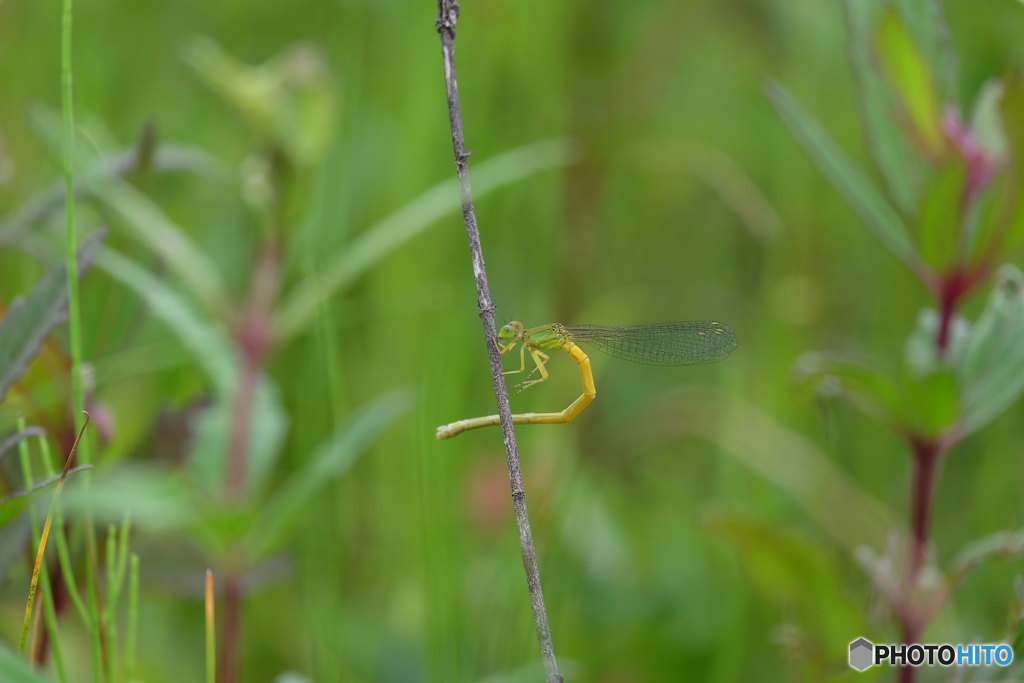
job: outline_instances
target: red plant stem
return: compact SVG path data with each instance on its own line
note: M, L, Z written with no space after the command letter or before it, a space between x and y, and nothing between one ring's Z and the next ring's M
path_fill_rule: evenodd
M936 340L936 346L940 356L946 353L950 340L952 322L955 310L960 301L964 297L988 275L992 266L986 261L967 271L958 269L943 275L933 291L938 300L940 316L939 328Z
M940 299L940 321L938 335L936 341L937 348L940 355L944 355L948 345L952 317L956 302L954 298L943 293Z
M966 292L974 280L972 276L958 269L945 274L941 279L936 294L938 301L940 317L938 334L936 340L936 346L940 356L944 355L949 343L952 320L956 306L960 299Z
M224 596L224 621L221 642L221 647L218 653L217 674L216 678L218 683L235 683L239 680L238 655L238 647L241 623L240 617L242 593L240 582L236 576L231 576L225 581Z
M242 496L244 489L253 398L260 374L260 360L242 352L239 366L238 381L232 414L231 430L229 436L227 460L226 491L228 498L236 499Z
M913 683L917 671L916 667L904 665L898 669L898 683ZM917 628L911 628L907 625L904 625L902 637L904 643L911 643L919 641Z
M249 299L237 330L236 339L239 355L239 371L228 446L226 481L226 491L229 498L238 499L244 492L253 400L265 357L270 347L272 336L271 324L273 303L276 295L279 270L279 251L275 241L271 240L265 247L257 263L251 282Z
M228 447L225 490L228 500L236 500L244 496L254 397L262 371L264 362L272 342L272 313L279 277L280 250L275 239L271 238L265 246L253 272L248 301L237 329L236 340L239 357L238 384L234 401ZM225 583L224 626L220 640L221 646L218 656L218 682L223 683L235 683L238 679L238 658L241 624L240 614L242 595L240 581L237 575L229 574Z
M915 603L916 584L923 566L928 540L929 523L935 488L937 465L943 450L940 440L911 437L913 453L911 492L911 536L910 558L903 604L898 611L901 624L903 643L908 644L918 642L922 627L922 613ZM902 665L899 670L898 679L901 683L913 683L917 668Z
M936 467L941 451L938 443L933 440L915 440L913 444L914 451L911 509L912 544L908 580L909 587L913 588L923 564L923 559L928 537L928 528L934 492Z

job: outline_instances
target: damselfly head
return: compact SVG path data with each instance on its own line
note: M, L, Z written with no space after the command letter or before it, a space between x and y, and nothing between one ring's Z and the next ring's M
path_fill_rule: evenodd
M517 339L520 337L524 328L520 322L516 321L511 322L502 326L497 335L500 340L509 341Z

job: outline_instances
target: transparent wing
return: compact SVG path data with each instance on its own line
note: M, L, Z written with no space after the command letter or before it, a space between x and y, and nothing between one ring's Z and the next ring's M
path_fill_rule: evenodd
M589 344L612 356L635 362L656 365L688 365L712 363L722 360L737 348L738 343L732 331L720 322L707 321L678 322L628 326L564 326L572 341Z

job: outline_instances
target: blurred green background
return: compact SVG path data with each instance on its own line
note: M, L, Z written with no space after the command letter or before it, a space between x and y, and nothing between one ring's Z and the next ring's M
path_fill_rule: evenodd
M931 301L916 280L874 240L796 145L763 94L768 79L784 83L854 157L865 162L846 54L842 4L774 1L464 2L455 48L471 174L498 155L543 140L572 139L523 153L557 160L476 198L476 206L498 322L623 324L686 319L718 319L734 328L740 348L720 366L648 368L592 355L599 397L572 425L517 429L554 646L567 681L815 680L848 678L846 644L861 634L879 642L899 637L852 556L857 542L886 540L866 532L857 515L869 507L897 528L906 517L908 453L897 437L862 414L795 386L791 370L803 351L837 348L898 366L918 311ZM436 442L435 426L495 411L463 226L451 187L440 197L449 210L372 259L351 248L376 225L454 174L433 2L150 3L103 0L75 4L75 103L83 150L95 156L131 147L149 124L158 141L204 150L218 164L216 173L166 172L131 181L196 243L222 276L231 301L243 300L267 224L259 196L266 133L231 98L202 65L203 35L246 64L262 64L302 42L305 73L297 119L271 125L300 140L281 233L283 292L293 291L351 252L353 276L267 357L271 407L254 419L283 420L279 450L271 434L258 442L270 455L264 491L281 490L333 432L369 404L382 423L349 466L318 474L274 552L245 568L240 651L242 680L263 681L290 670L318 681L527 681L541 676L499 433L491 428ZM94 408L109 416L109 441L94 436L95 487L117 507L134 506L132 547L141 557L137 679L149 681L199 680L203 667L202 572L226 575L237 558L224 538L262 512L259 494L236 504L197 484L197 457L216 470L224 453L197 449L196 415L214 401L210 378L176 331L106 268L95 267L82 279L86 358L94 362ZM7 222L60 178L59 150L47 138L60 101L59 4L6 0L0 6L0 212ZM936 495L932 533L940 562L982 534L1023 526L1020 406L958 446L944 463ZM1003 2L943 2L960 65L959 102L966 108L984 81L1003 72L1024 32L1024 5ZM930 642L999 641L1010 624L1019 560L980 567L924 635ZM0 431L10 431L19 412L68 438L66 330L0 408ZM0 302L25 292L61 259L63 213L58 209L0 248ZM138 238L125 213L82 206L78 215L83 235L109 224L107 243L184 297L190 282ZM516 411L560 410L580 391L572 360L552 353L550 382L511 398ZM16 643L30 566L18 549L2 589L3 637ZM64 654L73 680L89 680L87 635L70 609L62 620ZM182 490L220 511L221 522L176 521ZM964 309L975 316L985 297L977 295Z

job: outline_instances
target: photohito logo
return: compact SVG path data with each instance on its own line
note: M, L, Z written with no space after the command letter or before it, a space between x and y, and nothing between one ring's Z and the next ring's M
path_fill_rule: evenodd
M859 671L863 671L870 667L884 663L893 666L966 666L977 667L994 665L1004 667L1012 663L1014 656L1012 648L1008 645L1000 643L992 644L874 644L861 636L849 644L849 666Z

